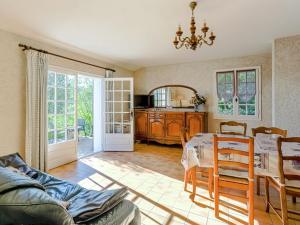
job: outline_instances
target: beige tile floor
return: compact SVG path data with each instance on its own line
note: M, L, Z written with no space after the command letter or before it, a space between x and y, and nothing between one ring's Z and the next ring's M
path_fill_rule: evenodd
M89 189L100 190L117 188L121 186L128 186L130 193L127 198L131 200L140 208L142 215L142 225L181 225L185 224L196 225L240 224L247 224L247 216L239 211L229 206L221 205L221 218L218 219L214 217L214 205L213 200L209 198L207 190L203 187L197 188L197 194L194 204L190 199L190 193L183 191L183 175L184 171L180 161L182 150L177 147L168 147L160 145L135 144L135 152L105 152L83 158L79 161L74 162L54 169L49 172L53 175L77 183ZM273 212L269 214L264 212L264 196L255 196L255 225L281 224ZM224 198L223 200L232 204L237 205L245 209L245 205L239 202ZM294 204L289 199L289 207L300 211L300 203ZM300 220L290 220L291 225L300 224ZM278 197L274 192L271 198L278 203Z

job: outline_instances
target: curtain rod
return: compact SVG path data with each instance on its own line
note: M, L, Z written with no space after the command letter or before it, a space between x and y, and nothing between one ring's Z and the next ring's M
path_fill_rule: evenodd
M45 54L46 54L58 57L72 61L84 64L95 67L107 70L114 72L117 72L113 69L104 67L89 63L75 59L67 57L53 53L40 49L35 48L30 46L25 45L20 43L18 46L22 48L23 51L28 50L33 50L44 53Z

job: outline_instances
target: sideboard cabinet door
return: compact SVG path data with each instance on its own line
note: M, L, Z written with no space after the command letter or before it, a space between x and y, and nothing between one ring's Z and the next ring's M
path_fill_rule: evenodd
M192 137L196 134L198 133L202 133L207 132L207 125L206 127L207 122L207 118L206 113L190 112L188 113L186 113L186 125L187 131L190 137Z
M142 140L147 139L148 131L147 133L148 128L147 123L148 125L148 113L146 112L140 111L136 111L135 114L135 139L138 140Z

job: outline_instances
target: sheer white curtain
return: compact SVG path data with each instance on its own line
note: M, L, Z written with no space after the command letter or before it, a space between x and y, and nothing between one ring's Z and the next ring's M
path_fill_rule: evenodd
M26 94L26 138L25 159L28 164L33 167L43 171L47 171L47 150L48 146L47 129L47 89L48 67L48 58L46 54L39 52L30 50L26 50L27 64Z

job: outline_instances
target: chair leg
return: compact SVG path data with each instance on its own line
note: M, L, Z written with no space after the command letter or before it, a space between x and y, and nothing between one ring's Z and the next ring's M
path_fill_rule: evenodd
M269 181L267 177L265 177L265 187L266 201L266 206L265 211L269 213L269 201L270 203L269 194Z
M215 217L218 218L219 216L219 179L216 175L214 178L214 201L215 205L214 203L215 207Z
M288 225L288 216L287 201L285 189L284 187L280 187L280 201L281 205L282 219L283 225Z
M208 171L208 186L209 194L210 198L213 198L212 194L213 190L213 168L209 168Z
M249 225L254 225L254 181L250 181L249 184L249 193L248 191L249 196L247 197L249 197L248 204L248 215Z
M261 177L260 176L256 176L257 190L257 194L259 197L260 193L260 179Z
M196 185L197 187L196 178L196 167L195 167L191 169L190 172L190 176L192 183L192 200L193 202L196 194Z
M293 203L297 203L297 200L295 196L292 196L292 201Z
M189 181L189 171L187 171L189 170L185 171L184 178L184 191L187 191L187 185Z

